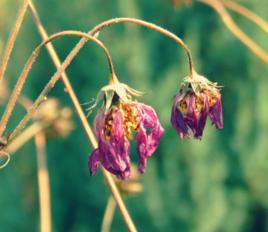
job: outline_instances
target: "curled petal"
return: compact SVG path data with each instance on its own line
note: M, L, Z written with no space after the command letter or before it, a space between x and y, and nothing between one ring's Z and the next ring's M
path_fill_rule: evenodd
M209 114L209 116L213 124L215 124L216 128L218 129L222 129L223 127L223 123L222 110L222 106L221 99L219 96L219 98L214 106L210 109Z
M203 135L203 131L206 123L207 117L208 111L207 113L207 108L203 108L199 114L199 115L198 119L197 124L194 135L195 138L201 139L202 135Z
M147 159L150 156L154 153L162 136L164 132L164 130L160 123L156 113L153 108L144 104L138 103L137 106L139 110L140 123L137 131L136 138L137 147L139 158L139 170L141 173L145 172Z
M130 175L130 158L129 160L130 146L129 141L125 138L123 128L123 119L122 112L119 110L115 111L113 117L113 124L111 130L111 134L109 139L106 138L104 133L105 125L105 121L107 114L104 113L104 111L100 110L97 115L94 122L94 128L98 138L98 148L94 150L91 156L93 156L92 160L95 160L93 155L98 154L100 161L104 168L115 175L121 179L127 179ZM91 165L90 167L91 173L96 169L91 169Z
M95 175L97 171L99 164L100 160L100 156L99 151L98 149L95 149L92 153L90 157L89 156L88 164L90 172L91 175Z
M183 139L187 136L189 137L189 133L188 128L185 122L182 113L178 110L178 106L177 108L179 102L178 101L179 96L177 95L174 100L172 108L171 117L171 123L173 127L177 132L180 138Z
M196 112L196 116L197 120L196 123L196 127L194 131L194 137L200 139L201 139L206 122L209 109L208 100L207 101L207 96L203 96L204 98L204 104L201 110L201 112Z
M186 124L190 127L193 133L195 138L199 138L200 131L198 131L198 125L200 114L201 113L196 112L195 109L195 104L196 98L195 94L189 94L186 100L187 108L187 110L185 114L185 120ZM201 133L202 135L202 132Z

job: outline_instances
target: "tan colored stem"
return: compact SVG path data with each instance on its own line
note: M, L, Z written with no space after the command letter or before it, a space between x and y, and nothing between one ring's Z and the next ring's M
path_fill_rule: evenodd
M40 232L51 232L51 214L50 187L49 174L48 170L46 156L46 140L44 132L40 131L40 132L36 134L35 139L36 148L37 152L38 182L39 194L40 219Z
M36 122L34 123L28 127L18 136L5 148L8 153L12 154L14 153L20 148L28 141L32 138L39 132L45 128L43 124L39 122Z
M228 13L225 9L223 5L220 1L210 0L197 0L200 2L208 5L214 9L220 16L222 20L226 26L242 43L246 46L258 57L265 62L268 63L268 54L258 45L247 35L240 29L232 19Z
M103 218L101 229L101 232L109 232L110 230L113 218L116 207L116 204L113 198L111 197L109 197L106 207L105 212Z
M184 44L183 40L173 33L163 28L152 23L147 22L139 19L131 18L115 18L103 22L94 27L89 33L89 34L93 35L100 31L104 28L110 26L114 24L123 23L127 23L139 25L150 29L158 32L172 39L173 40L185 50L188 59L190 76L192 76L194 70L192 57L189 49L185 43ZM80 47L82 47L84 42L81 40L73 50L74 51L79 51Z
M94 37L85 33L77 31L61 31L63 32L56 33L51 36L45 41L38 46L34 51L28 60L22 72L12 93L1 120L0 123L0 137L1 137L6 128L8 122L13 111L19 96L26 80L30 71L32 66L36 60L39 54L43 47L50 42L60 38L64 36L74 36L83 37L87 39L87 41L90 40L97 44L97 45L101 47L105 54L106 55L109 66L111 75L113 74L114 70L112 62L111 57L108 50L101 41L100 41ZM34 106L37 107L41 104L41 102L45 100L44 96L48 94L44 94L42 99ZM69 65L72 60L72 58L65 63L66 67L62 69L64 69ZM11 133L9 140L13 139L15 133ZM53 87L55 83L54 83L49 86ZM18 133L18 129L15 129L15 132ZM29 118L27 120L31 119L32 113Z
M76 110L88 138L94 149L98 146L97 142L92 130L82 109L78 99L67 76L63 69L61 73L61 77L67 91ZM133 222L124 203L120 194L110 174L102 167L102 171L106 181L113 196L125 222L127 226L129 231L133 232L137 231ZM48 40L48 35L41 23L36 10L32 1L29 1L30 5L30 10L32 14L34 21L41 36L43 40ZM54 64L57 68L61 67L61 62L52 44L48 43L46 47L51 58ZM86 42L86 40L83 41Z
M268 22L267 22L259 16L245 7L233 1L227 0L220 0L223 4L224 6L233 11L243 16L254 23L261 28L264 32L268 33Z
M0 68L0 85L1 83L1 82L4 77L5 73L8 63L9 59L15 43L17 36L23 21L27 8L28 4L28 0L23 0L23 1L20 7L18 15L16 19L15 24L11 33L8 40L5 51L3 56L2 61Z

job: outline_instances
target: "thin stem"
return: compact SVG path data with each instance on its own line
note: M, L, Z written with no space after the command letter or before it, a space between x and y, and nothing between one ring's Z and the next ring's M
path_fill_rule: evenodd
M71 100L82 124L90 143L92 144L93 148L97 148L98 145L96 139L92 130L82 109L78 99L68 78L66 74L63 69L61 73L62 80L68 93ZM110 173L103 168L101 168L105 179L114 198L125 222L127 226L129 231L133 232L137 231L125 205L119 192ZM46 32L44 27L43 27L33 3L29 0L30 6L30 10L32 14L34 21L41 36L43 40L47 40L48 38L47 32ZM48 43L46 47L50 55L52 60L57 68L60 68L62 64L52 44ZM83 45L87 42L83 37Z
M112 62L111 57L108 50L101 41L100 41L94 37L85 33L77 31L64 31L62 32L56 33L51 36L45 41L40 44L34 51L28 60L22 72L12 93L10 99L8 103L5 111L2 117L0 124L0 136L3 136L2 135L5 130L10 117L13 111L18 98L21 91L32 66L36 60L40 52L45 45L50 42L64 36L75 36L84 37L88 40L91 40L99 46L101 47L105 54L109 65L111 75L113 74L114 70ZM39 106L44 99L45 101L44 96L41 102L40 100L37 106ZM67 67L71 61L70 60L68 64L66 63ZM54 84L50 86L53 88ZM64 69L66 68L61 67Z
M103 218L101 229L101 232L109 232L110 230L113 218L116 207L116 204L113 198L110 196L107 203L105 211Z
M38 178L39 196L40 218L40 232L51 232L51 221L50 190L50 185L49 176L46 157L46 140L44 132L40 131L40 132L36 134L35 139L36 148L37 152L37 156Z
M239 28L225 9L222 3L218 1L212 0L197 0L200 2L208 5L214 9L220 16L222 20L229 30L245 45L258 57L265 62L268 63L268 54L259 46L247 35Z
M131 18L115 18L103 22L94 27L89 33L89 34L93 35L100 31L104 28L110 26L114 24L123 23L129 23L138 25L146 27L150 29L158 32L172 39L185 50L188 59L189 65L189 70L190 76L191 78L194 70L193 63L193 62L190 50L189 49L185 43L178 36L171 32L163 28L152 23L147 22L139 19ZM80 44L83 46L81 40L80 42L74 49L79 48Z
M0 158L2 156L6 157L6 162L5 160L4 164L0 164L0 169L2 169L7 166L10 161L10 154L4 151L0 150Z
M28 141L36 135L37 133L46 128L46 126L42 123L38 122L34 122L33 124L28 127L13 140L11 141L13 142L9 143L5 149L8 153L12 154L14 153L20 148Z
M231 10L240 14L256 24L258 26L264 31L267 33L268 33L268 23L263 19L259 16L245 7L235 2L227 0L220 0L224 6Z
M28 0L24 0L21 5L19 11L18 15L16 19L15 24L11 33L8 40L4 54L2 59L2 63L0 67L0 84L4 77L5 73L9 60L10 56L14 46L17 36L23 21L27 8L28 4Z

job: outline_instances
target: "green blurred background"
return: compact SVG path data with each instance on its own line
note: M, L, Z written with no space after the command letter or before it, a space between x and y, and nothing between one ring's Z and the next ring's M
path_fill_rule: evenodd
M141 177L145 189L141 194L126 199L126 203L139 231L239 232L252 231L268 231L268 109L267 102L268 96L267 65L258 59L235 38L223 24L216 13L209 7L196 3L191 6L183 6L174 8L168 0L139 0L57 1L35 1L42 21L49 34L68 29L87 31L97 24L109 18L125 16L139 18L155 23L168 29L183 38L191 49L198 72L223 86L222 95L224 118L224 129L218 132L208 121L202 141L194 140L179 141L178 137L169 122L172 98L178 89L182 78L187 75L187 62L184 52L172 41L153 31L133 25L116 25L102 31L99 38L107 45L111 52L119 79L133 87L148 93L139 100L155 107L166 132L155 155L149 159L146 174ZM49 139L47 147L51 187L53 231L99 231L105 207L109 194L100 170L95 177L90 177L87 165L87 160L91 150L79 121L74 114L75 128L67 139ZM10 164L0 172L0 231L39 231L39 214L35 142L30 141L12 157ZM100 87L107 83L108 70L105 58L101 50L89 42L67 70L81 103L87 102L96 95ZM15 82L32 50L39 44L40 38L28 12L18 37L6 77L9 88L13 88ZM23 93L33 100L37 96L55 70L45 50L44 50L32 70ZM14 23L20 0L0 0L0 48L1 56L10 31ZM234 14L235 21L268 51L267 35L255 26ZM268 20L268 5L267 0L241 0L240 2ZM62 60L66 56L78 39L66 38L54 43ZM63 85L59 82L49 95L59 98L62 104L71 106L71 102L63 89ZM111 231L127 231L118 211L116 212ZM8 129L10 132L25 112L18 106ZM132 146L131 159L137 162L136 146ZM93 121L93 115L88 120Z

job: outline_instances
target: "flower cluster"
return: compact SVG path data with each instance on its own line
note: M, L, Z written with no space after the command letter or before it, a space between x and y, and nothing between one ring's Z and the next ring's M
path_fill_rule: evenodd
M194 137L200 139L203 133L207 118L209 116L213 124L215 124L216 128L219 129L223 128L222 111L221 96L219 88L216 83L212 83L204 77L194 73L193 77L186 77L182 83L181 87L177 95L175 96L172 108L171 119L171 123L174 128L177 132L180 138L183 139L186 137L190 137L189 128L192 130Z
M97 113L94 123L94 129L98 139L98 147L92 153L89 159L89 166L91 174L94 175L96 172L100 163L102 164L104 168L121 179L127 179L130 175L130 144L129 140L133 139L133 134L135 131L137 148L139 159L139 166L138 168L141 173L145 172L147 158L151 156L155 151L162 136L164 131L159 121L156 113L152 107L132 100L130 95L139 95L139 92L123 84L116 81L116 82L104 87L97 98L97 102L100 98L104 98L104 105Z
M164 130L160 123L156 113L152 107L136 101L132 100L132 96L140 96L142 93L135 90L126 85L121 83L114 77L109 85L102 88L98 95L95 104L89 109L91 110L97 105L99 101L103 101L103 105L96 115L94 123L94 128L98 141L98 148L94 149L89 159L89 168L92 175L95 175L100 164L107 170L122 180L129 178L131 170L130 153L130 140L135 138L139 160L139 164L138 169L140 173L144 173L146 168L147 158L151 156L155 151L164 132ZM174 99L171 116L171 123L177 132L180 138L191 137L190 128L194 137L201 139L208 115L217 129L223 128L222 115L222 110L220 90L216 83L211 82L194 72L192 76L185 78L178 93Z

